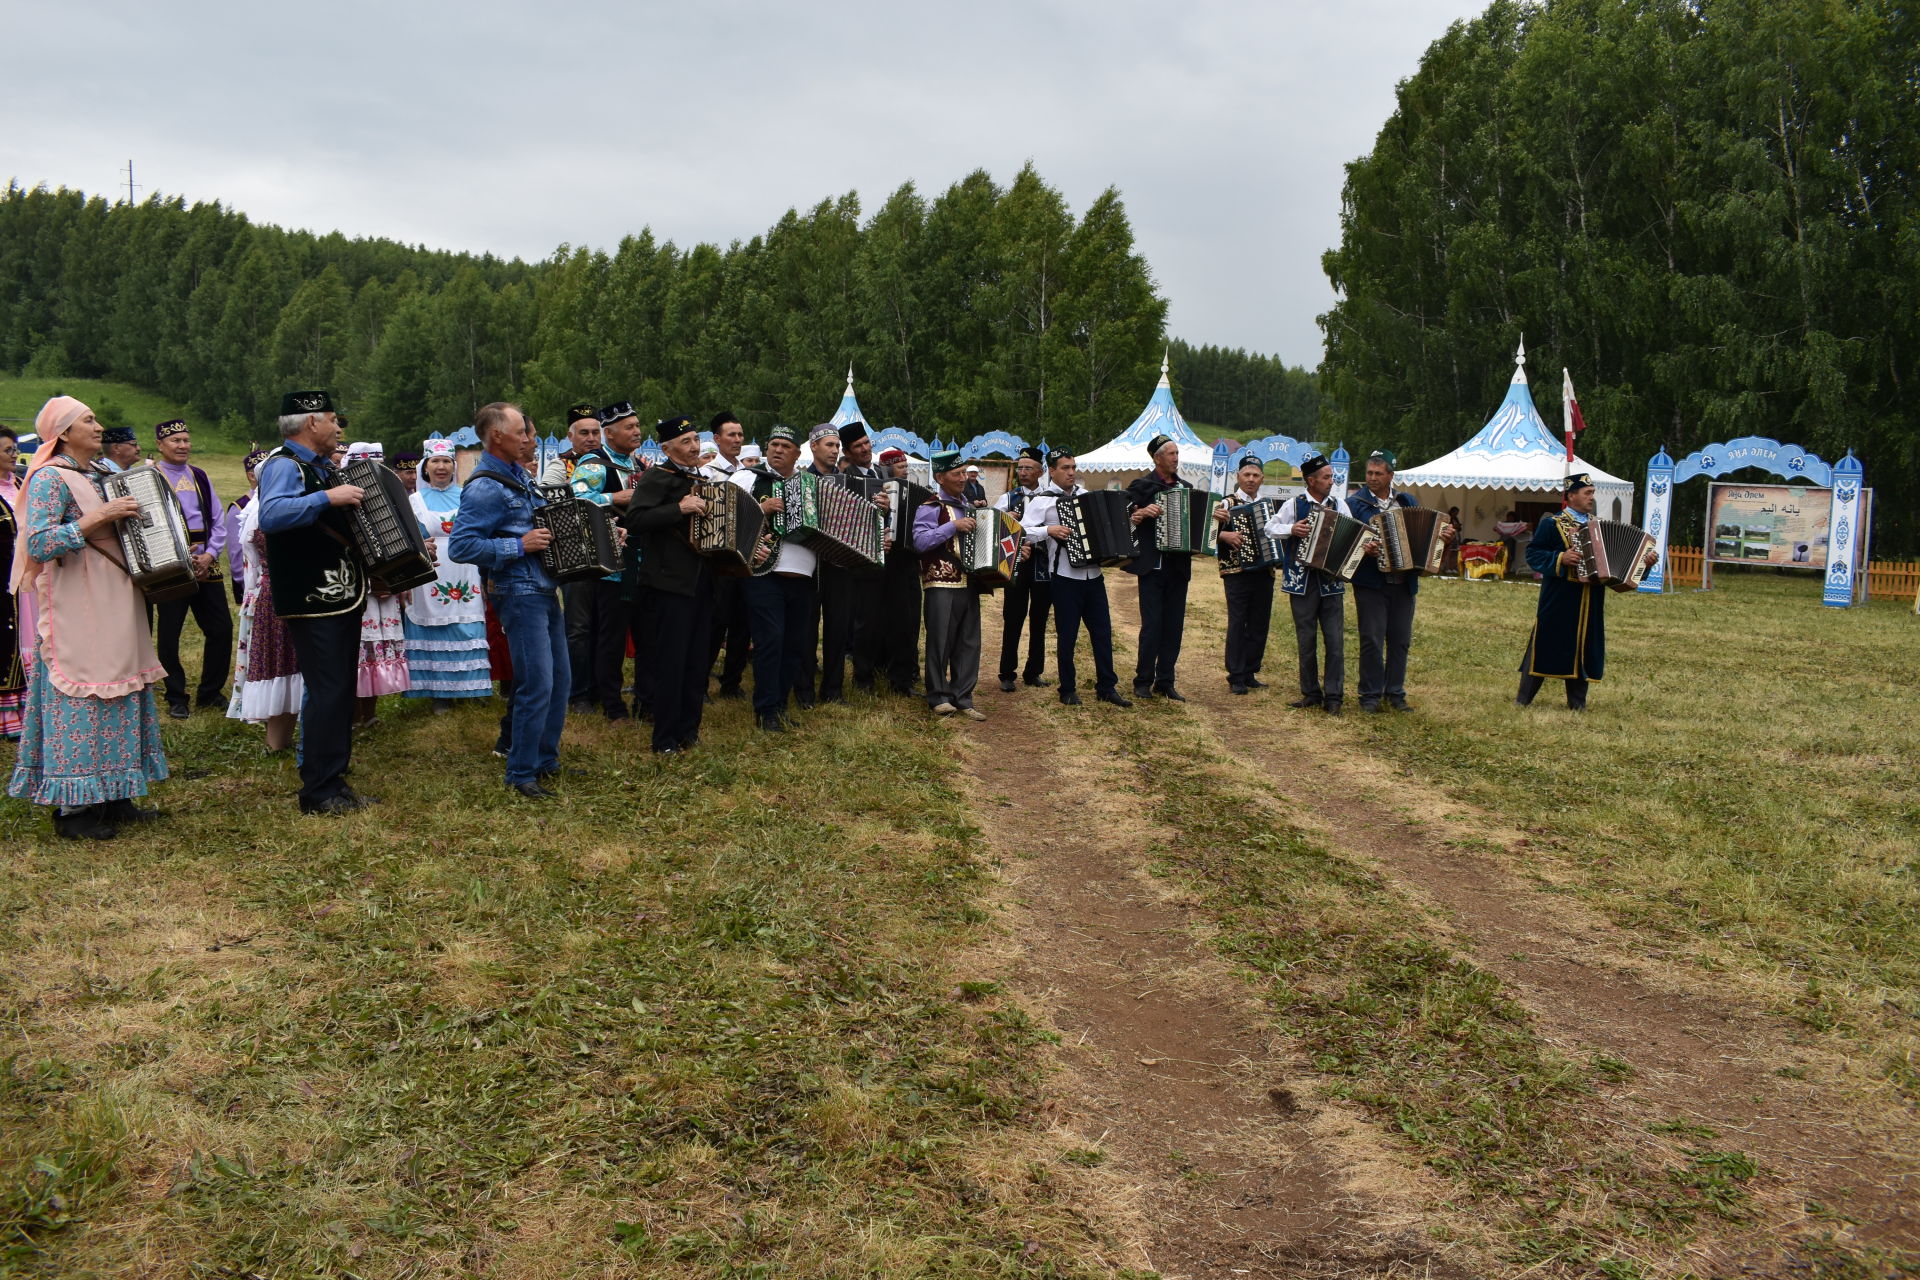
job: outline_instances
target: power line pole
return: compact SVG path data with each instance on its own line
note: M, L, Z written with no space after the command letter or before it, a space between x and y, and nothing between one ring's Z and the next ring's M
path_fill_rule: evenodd
M134 181L134 161L130 158L123 172L126 174L127 202L131 207L135 202L134 193L136 189L136 185Z

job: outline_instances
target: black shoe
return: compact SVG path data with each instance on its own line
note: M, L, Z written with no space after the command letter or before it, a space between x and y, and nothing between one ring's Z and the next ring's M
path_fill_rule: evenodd
M1380 713L1383 709L1381 703L1376 699L1362 699L1360 702L1360 707L1363 712L1372 713Z
M301 801L299 805L301 813L328 816L341 816L355 812L361 807L352 796L346 793L337 793L316 801Z
M603 708L606 721L615 723L627 721L632 717L624 705Z
M507 789L525 799L539 801L549 801L557 798L557 794L541 786L537 781L529 782L506 782Z
M183 701L178 702L169 702L167 713L170 719L185 720L190 718L191 712L188 704Z
M1246 681L1247 686L1252 689L1260 689L1268 687L1265 683L1261 681L1256 677L1248 677Z
M1244 696L1249 693L1249 686L1233 682L1230 686L1230 694Z
M900 696L910 698L916 696L916 691L912 685L890 684L890 688L893 693Z
M350 787L344 787L341 794L351 801L356 808L367 808L381 804L380 798L359 793Z
M683 740L679 745L680 751L689 751L697 747L700 741L698 734Z
M682 754L682 748L674 746L663 748L655 748L652 753L657 756L677 756Z
M876 693L875 681L871 678L863 679L856 677L854 683L857 690L868 695L872 695Z
M62 838L104 840L115 838L119 833L117 827L105 818L106 805L95 805L84 808L78 813L63 816L56 810L51 818L54 832Z
M1053 681L1041 676L1036 676L1029 678L1023 678L1023 683L1030 687L1040 688L1049 687Z
M838 690L830 692L822 691L817 700L820 703L826 703L845 704L844 692Z
M1082 701L1076 690L1069 688L1062 688L1057 696L1061 704L1074 706L1081 705Z
M197 699L196 706L197 710L223 710L228 705L226 697L219 695L208 697L201 697Z
M1004 693L1011 693L1015 691L1017 686L1015 680L1010 677L1001 677L999 680L1000 691Z
M107 802L104 807L103 816L109 824L136 824L154 821L160 817L160 811L156 808L143 808L136 805L132 798L125 798Z
M1314 696L1304 696L1289 703L1289 707L1295 709L1309 709L1321 707L1324 701L1322 697Z
M1097 693L1098 701L1121 707L1133 707L1133 702L1120 695L1117 691Z
M786 725L778 715L760 715L757 719L758 728L765 732L778 733L786 731Z
M809 697L800 697L796 699L798 707L802 710L813 710L816 704L813 698Z
M1342 715L1342 702L1338 699L1331 699L1324 702L1323 707L1326 714L1337 717Z
M1392 709L1397 712L1407 713L1413 710L1406 700L1404 696L1400 697L1389 697L1388 702Z
M1134 697L1138 700L1150 700L1154 695L1153 689L1149 686L1144 686L1136 683L1133 688Z
M1168 687L1154 690L1157 695L1168 700L1179 702L1186 702L1185 698L1175 687Z

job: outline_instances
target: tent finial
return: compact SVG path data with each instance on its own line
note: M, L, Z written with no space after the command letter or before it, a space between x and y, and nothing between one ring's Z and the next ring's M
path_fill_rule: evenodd
M853 390L853 365L851 361L848 364L846 389L848 394L852 394Z
M1517 367L1524 365L1525 358L1524 333L1522 332L1519 339L1514 359Z
M1170 347L1163 347L1163 357L1158 385L1164 388L1170 388L1169 370L1170 366Z

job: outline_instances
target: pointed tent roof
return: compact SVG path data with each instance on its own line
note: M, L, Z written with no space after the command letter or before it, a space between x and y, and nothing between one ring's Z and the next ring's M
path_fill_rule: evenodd
M846 386L840 405L829 421L834 427L843 426L852 422L858 421L870 427L874 425L867 420L858 403L855 394L853 382L853 368L851 362L848 367Z
M1584 471L1591 475L1597 490L1630 496L1634 485L1575 456L1570 468L1566 461L1564 442L1548 429L1532 400L1525 368L1524 340L1514 355L1516 367L1505 398L1479 431L1459 448L1422 466L1399 471L1394 482L1407 487L1472 488L1558 492L1566 474Z
M1211 474L1213 448L1201 440L1180 414L1171 393L1168 358L1164 353L1160 378L1146 406L1127 428L1107 443L1078 457L1077 464L1080 472L1145 472L1153 467L1145 447L1154 436L1164 434L1179 445L1181 475L1199 487L1205 487Z

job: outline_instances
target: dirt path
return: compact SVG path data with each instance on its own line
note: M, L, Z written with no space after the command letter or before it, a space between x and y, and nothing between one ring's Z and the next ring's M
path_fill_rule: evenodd
M1246 984L1197 938L1194 918L1146 873L1141 857L1152 831L1117 764L1058 732L1040 709L1053 695L1027 689L1017 697L980 696L992 718L969 730L968 756L981 824L1004 862L1015 949L1007 982L1025 1003L1044 1012L1063 1037L1054 1092L1055 1121L1073 1146L1101 1153L1140 1261L1174 1280L1234 1277L1455 1277L1477 1273L1441 1253L1419 1227L1417 1176L1393 1166L1342 1113L1314 1104L1297 1065L1280 1057Z
M1573 1056L1600 1051L1632 1064L1635 1076L1605 1101L1629 1125L1676 1117L1706 1124L1762 1160L1776 1181L1771 1202L1800 1214L1810 1201L1836 1208L1857 1222L1856 1239L1885 1247L1920 1250L1920 1124L1874 1097L1867 1073L1833 1051L1793 1044L1788 1023L1696 969L1649 960L1608 920L1564 895L1545 891L1520 874L1525 835L1366 751L1352 728L1318 719L1322 749L1310 754L1284 749L1277 726L1302 723L1317 713L1290 711L1291 627L1279 610L1269 648L1270 689L1233 697L1219 672L1222 608L1196 577L1180 679L1189 720L1214 736L1219 754L1264 779L1290 818L1330 847L1373 866L1451 923L1449 941L1503 979L1534 1015L1543 1035ZM1117 631L1137 626L1131 581L1110 585Z

